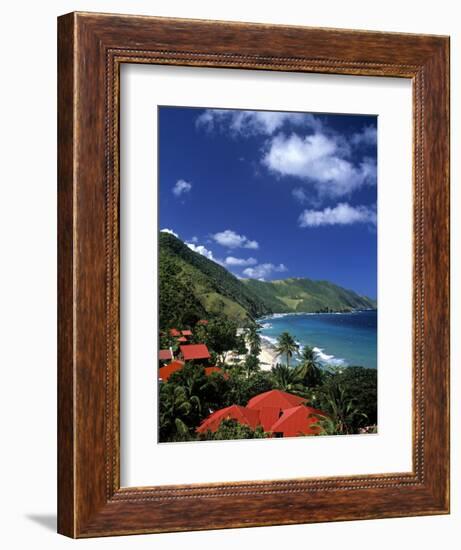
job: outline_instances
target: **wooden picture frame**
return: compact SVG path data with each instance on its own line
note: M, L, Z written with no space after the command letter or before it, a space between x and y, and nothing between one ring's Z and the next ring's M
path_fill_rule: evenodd
M58 532L71 537L84 537L422 515L449 513L449 37L114 15L72 13L58 18L59 74L58 113L58 262L59 266L58 391ZM121 63L138 63L359 75L412 78L414 115L413 175L414 179L413 340L413 470L393 474L154 487L120 487L119 399L119 71Z

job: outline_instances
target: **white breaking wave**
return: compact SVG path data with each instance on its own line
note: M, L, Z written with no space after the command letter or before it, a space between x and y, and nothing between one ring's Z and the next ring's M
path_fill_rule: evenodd
M322 348L314 347L313 346L313 350L316 355L317 359L322 363L326 365L343 366L347 364L345 360L340 358L336 358L334 355L330 355L326 354Z
M275 346L277 343L277 339L273 337L265 335L261 335L261 339L265 340L266 341L273 346Z
M274 326L272 324L267 322L268 323L263 323L261 326L262 329L270 329Z

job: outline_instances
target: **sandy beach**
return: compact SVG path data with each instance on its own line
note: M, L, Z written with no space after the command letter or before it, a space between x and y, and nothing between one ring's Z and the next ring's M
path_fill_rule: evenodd
M264 339L261 339L261 352L259 355L260 369L264 371L270 371L275 365L277 361L276 353L274 348L269 342Z

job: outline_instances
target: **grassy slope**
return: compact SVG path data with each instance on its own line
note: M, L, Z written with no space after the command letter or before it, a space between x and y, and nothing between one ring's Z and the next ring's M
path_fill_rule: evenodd
M240 322L246 319L261 316L270 312L269 308L248 288L238 279L224 268L214 262L191 250L181 241L172 235L161 232L159 236L159 246L160 262L159 277L161 302L160 309L161 325L171 325L177 323L189 324L198 319L209 316L220 315ZM168 312L167 301L173 307L175 289L180 289L182 294L187 293L191 303L185 308L175 307L176 311ZM181 318L182 315L192 318L190 320ZM166 310L162 320L162 309Z
M342 288L327 281L315 281L303 278L293 278L268 282L253 280L244 280L245 285L250 288L271 308L274 313L295 312L313 312L325 310L341 311L345 310L375 308L376 302L368 298L359 295L353 291Z

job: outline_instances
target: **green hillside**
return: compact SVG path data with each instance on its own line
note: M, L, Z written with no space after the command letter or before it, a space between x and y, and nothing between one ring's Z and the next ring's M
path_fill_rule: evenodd
M161 327L181 326L194 324L198 319L221 316L240 322L267 314L272 312L251 289L242 284L240 280L218 264L193 251L179 239L168 233L159 232L159 314Z
M223 317L240 322L272 313L332 311L344 311L377 307L374 301L326 281L314 281L301 278L267 282L251 279L241 280L216 263L193 251L179 239L169 233L159 232L159 315L161 328L192 325L198 320L204 318Z
M251 279L242 280L246 287L251 289L274 313L299 312L346 311L357 309L367 309L376 307L376 302L366 297L361 296L354 292L343 288L327 281L316 281L305 278L291 278L268 282Z

